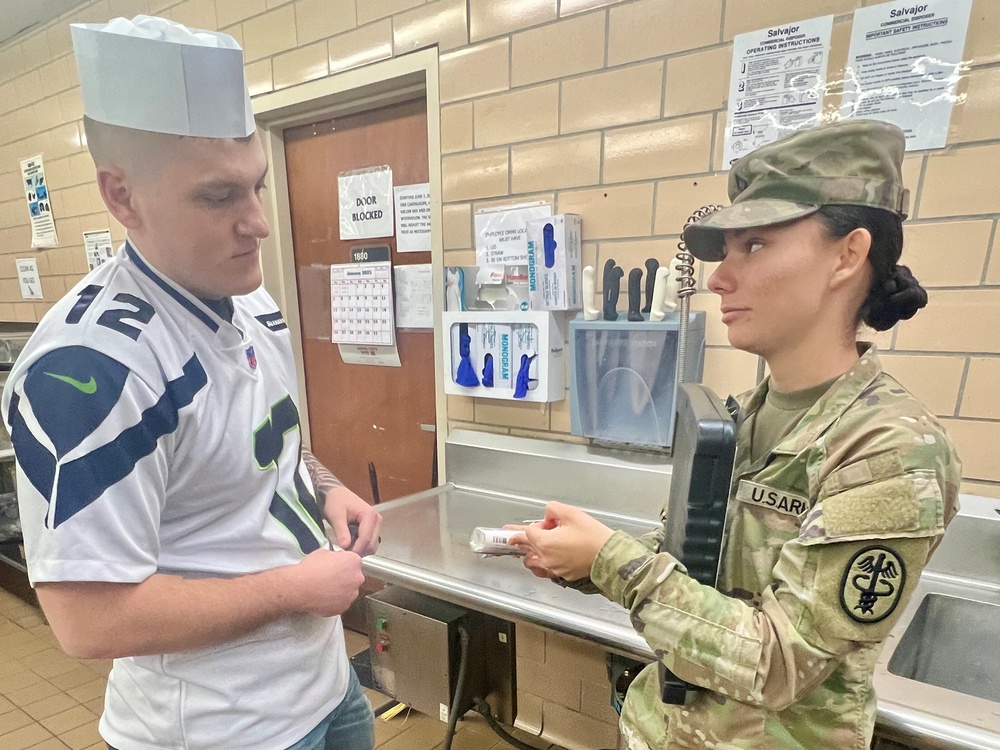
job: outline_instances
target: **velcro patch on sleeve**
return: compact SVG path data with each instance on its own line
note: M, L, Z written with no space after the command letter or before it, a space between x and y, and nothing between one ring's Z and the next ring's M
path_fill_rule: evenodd
M913 480L907 475L857 487L831 496L823 501L823 521L827 537L837 537L872 534L879 535L915 531L920 527L920 506Z
M864 460L843 466L834 471L823 483L826 491L832 494L850 488L879 481L904 474L904 469L898 451L892 450L872 456Z

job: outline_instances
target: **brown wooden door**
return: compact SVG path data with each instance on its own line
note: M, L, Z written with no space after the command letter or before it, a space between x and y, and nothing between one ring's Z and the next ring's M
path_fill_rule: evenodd
M304 366L312 452L351 489L372 503L373 495L369 464L375 467L380 498L385 501L433 487L435 434L424 428L435 425L435 397L433 331L396 331L401 368L344 364L336 344L303 337ZM426 102L422 99L286 130L284 136L296 271L314 264L350 263L350 247L390 244L393 265L430 263L430 252L397 253L395 238L344 242L339 239L338 173L355 169L389 164L395 186L428 182Z

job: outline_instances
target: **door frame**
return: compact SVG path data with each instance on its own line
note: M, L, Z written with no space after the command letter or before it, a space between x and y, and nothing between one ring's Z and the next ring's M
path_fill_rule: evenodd
M310 439L301 329L284 146L284 129L328 118L361 112L412 99L423 94L426 108L428 141L427 146L431 209L431 255L432 279L442 280L444 274L440 131L440 103L437 48L429 48L252 98L252 107L270 168L266 181L265 207L271 229L271 235L261 242L261 262L264 286L282 309L291 334L300 398L300 415L304 445L309 446ZM434 283L433 288L435 407L438 477L445 477L445 442L447 431L447 405L444 390L442 312L444 305L443 283Z

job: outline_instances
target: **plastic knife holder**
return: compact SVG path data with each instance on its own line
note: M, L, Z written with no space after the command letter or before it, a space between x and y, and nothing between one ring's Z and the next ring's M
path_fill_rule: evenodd
M570 363L571 432L575 435L591 438L604 442L668 448L672 443L676 410L677 372L680 314L675 311L657 323L647 320L630 322L623 316L616 321L599 320L585 321L581 315L569 322ZM690 313L688 331L685 382L700 382L703 372L705 341L705 316L702 310Z

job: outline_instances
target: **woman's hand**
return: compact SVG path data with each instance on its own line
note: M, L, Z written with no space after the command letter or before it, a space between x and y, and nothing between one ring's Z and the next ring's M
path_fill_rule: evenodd
M551 580L557 580L558 576L542 565L538 554L526 545L518 545L524 554L522 560L525 567L535 576ZM508 524L502 528L510 530L526 531L530 525ZM523 534L516 537L522 538ZM537 522L541 524L545 522Z
M526 567L537 576L550 578L559 577L568 581L575 581L589 577L592 564L600 550L613 533L612 530L578 508L556 502L547 504L544 521L525 527L513 527L522 529L522 533L513 536L509 542L520 547L526 551L524 562Z

